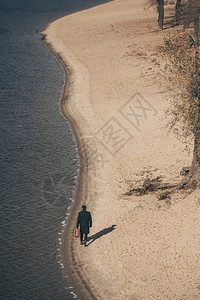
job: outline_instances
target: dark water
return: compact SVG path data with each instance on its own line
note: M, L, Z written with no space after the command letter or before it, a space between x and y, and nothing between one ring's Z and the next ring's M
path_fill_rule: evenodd
M1 260L0 275L0 299L71 299L76 297L73 289L66 288L73 284L62 277L62 270L59 266L56 256L58 245L59 232L68 207L73 201L78 171L78 163L76 146L68 122L62 118L59 112L59 102L62 92L64 81L64 75L63 70L42 42L38 32L48 23L66 14L102 3L107 1L89 0L0 0L0 97L1 101L0 118L0 130L1 134L0 153L1 164L0 215L1 232L0 255Z

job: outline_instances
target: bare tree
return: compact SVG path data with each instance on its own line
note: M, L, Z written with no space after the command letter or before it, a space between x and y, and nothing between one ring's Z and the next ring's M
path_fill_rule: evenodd
M199 47L200 43L200 10L198 7L197 9L194 13L194 30L196 42L196 46Z
M162 30L163 29L164 15L164 0L150 0L146 1L150 4L150 6L156 5L157 6L158 16L158 26L159 30Z
M200 6L200 0L188 0L187 3L185 11L185 16L184 29L187 29L190 25L191 22L194 22L195 34L197 43L199 43L199 24Z
M164 0L157 0L157 4L158 18L158 26L161 31L163 29L164 15Z
M180 23L181 13L182 7L181 0L177 0L176 2L175 9L175 14L176 24L178 25Z
M200 187L200 64L199 47L193 37L185 32L184 33L180 33L170 36L165 39L164 53L168 59L167 63L168 77L172 84L175 91L175 96L168 111L169 115L171 118L171 128L180 137L192 138L194 142L193 158L188 178L185 184L194 183Z

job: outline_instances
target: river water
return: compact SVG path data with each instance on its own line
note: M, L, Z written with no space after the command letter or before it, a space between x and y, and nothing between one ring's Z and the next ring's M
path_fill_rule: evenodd
M0 299L16 300L37 299L41 300L46 299L57 300L78 298L82 297L74 290L69 288L73 283L63 278L62 268L59 264L57 256L59 244L59 232L68 207L74 202L74 194L77 183L78 168L79 166L76 145L70 126L67 121L63 119L59 111L59 104L62 94L64 82L64 73L61 67L52 54L43 43L40 36L37 32L50 22L69 13L88 8L107 1L81 0L0 0L0 97L1 101L0 120L1 141L0 146L1 171L0 208L1 241L0 246L1 265L0 270Z

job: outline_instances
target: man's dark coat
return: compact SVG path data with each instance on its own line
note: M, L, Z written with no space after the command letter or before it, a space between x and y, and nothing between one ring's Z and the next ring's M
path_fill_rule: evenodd
M92 227L92 220L90 212L89 212L85 210L81 210L83 211L79 212L77 220L77 229L80 223L80 231L85 234L89 234L89 227Z

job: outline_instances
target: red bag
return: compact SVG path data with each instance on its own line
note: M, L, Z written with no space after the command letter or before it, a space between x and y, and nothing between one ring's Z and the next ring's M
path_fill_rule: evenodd
M75 232L75 236L76 238L80 237L80 229L79 228L77 229L76 227Z

